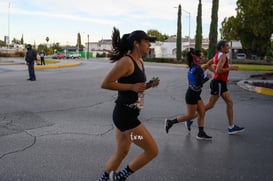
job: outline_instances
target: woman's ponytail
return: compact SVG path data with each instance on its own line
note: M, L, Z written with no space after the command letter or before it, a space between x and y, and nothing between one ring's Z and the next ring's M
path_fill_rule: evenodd
M126 55L129 49L128 46L129 42L128 37L130 34L124 34L121 39L120 37L120 33L118 29L114 27L113 29L112 36L112 46L113 50L110 56L110 61L111 59L113 63L114 62L118 60L124 56L125 55Z

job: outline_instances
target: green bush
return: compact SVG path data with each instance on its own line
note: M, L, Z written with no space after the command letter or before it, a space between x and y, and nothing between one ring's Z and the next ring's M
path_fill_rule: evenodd
M103 53L99 54L101 53L97 53L96 56L98 58L102 58L109 57L109 55L104 52Z
M144 61L149 62L164 63L180 63L178 62L177 62L175 58L144 58ZM183 63L183 60L182 61Z
M0 52L0 57L24 57L25 55L25 53L20 51L21 52L10 53Z

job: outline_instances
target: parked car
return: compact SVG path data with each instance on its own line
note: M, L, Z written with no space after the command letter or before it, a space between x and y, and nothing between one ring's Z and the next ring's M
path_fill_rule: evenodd
M244 53L237 53L236 55L236 59L246 59L246 54Z
M66 58L65 54L61 53L56 53L58 54L54 54L52 57L52 59L65 59Z
M69 54L67 58L75 59L76 58L81 58L81 55L78 53L73 53Z

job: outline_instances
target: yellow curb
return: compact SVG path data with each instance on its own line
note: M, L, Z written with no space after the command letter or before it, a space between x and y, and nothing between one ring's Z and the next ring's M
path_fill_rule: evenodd
M68 67L78 66L82 64L82 62L75 62L77 63L66 64L52 65L39 66L35 66L35 70L51 69L63 68Z
M267 95L273 96L273 90L268 88L258 87L255 88L255 89L257 93L259 93Z

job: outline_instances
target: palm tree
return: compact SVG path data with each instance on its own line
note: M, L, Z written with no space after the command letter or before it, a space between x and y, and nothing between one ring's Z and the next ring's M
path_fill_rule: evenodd
M49 37L45 37L47 38L45 39L48 45Z

